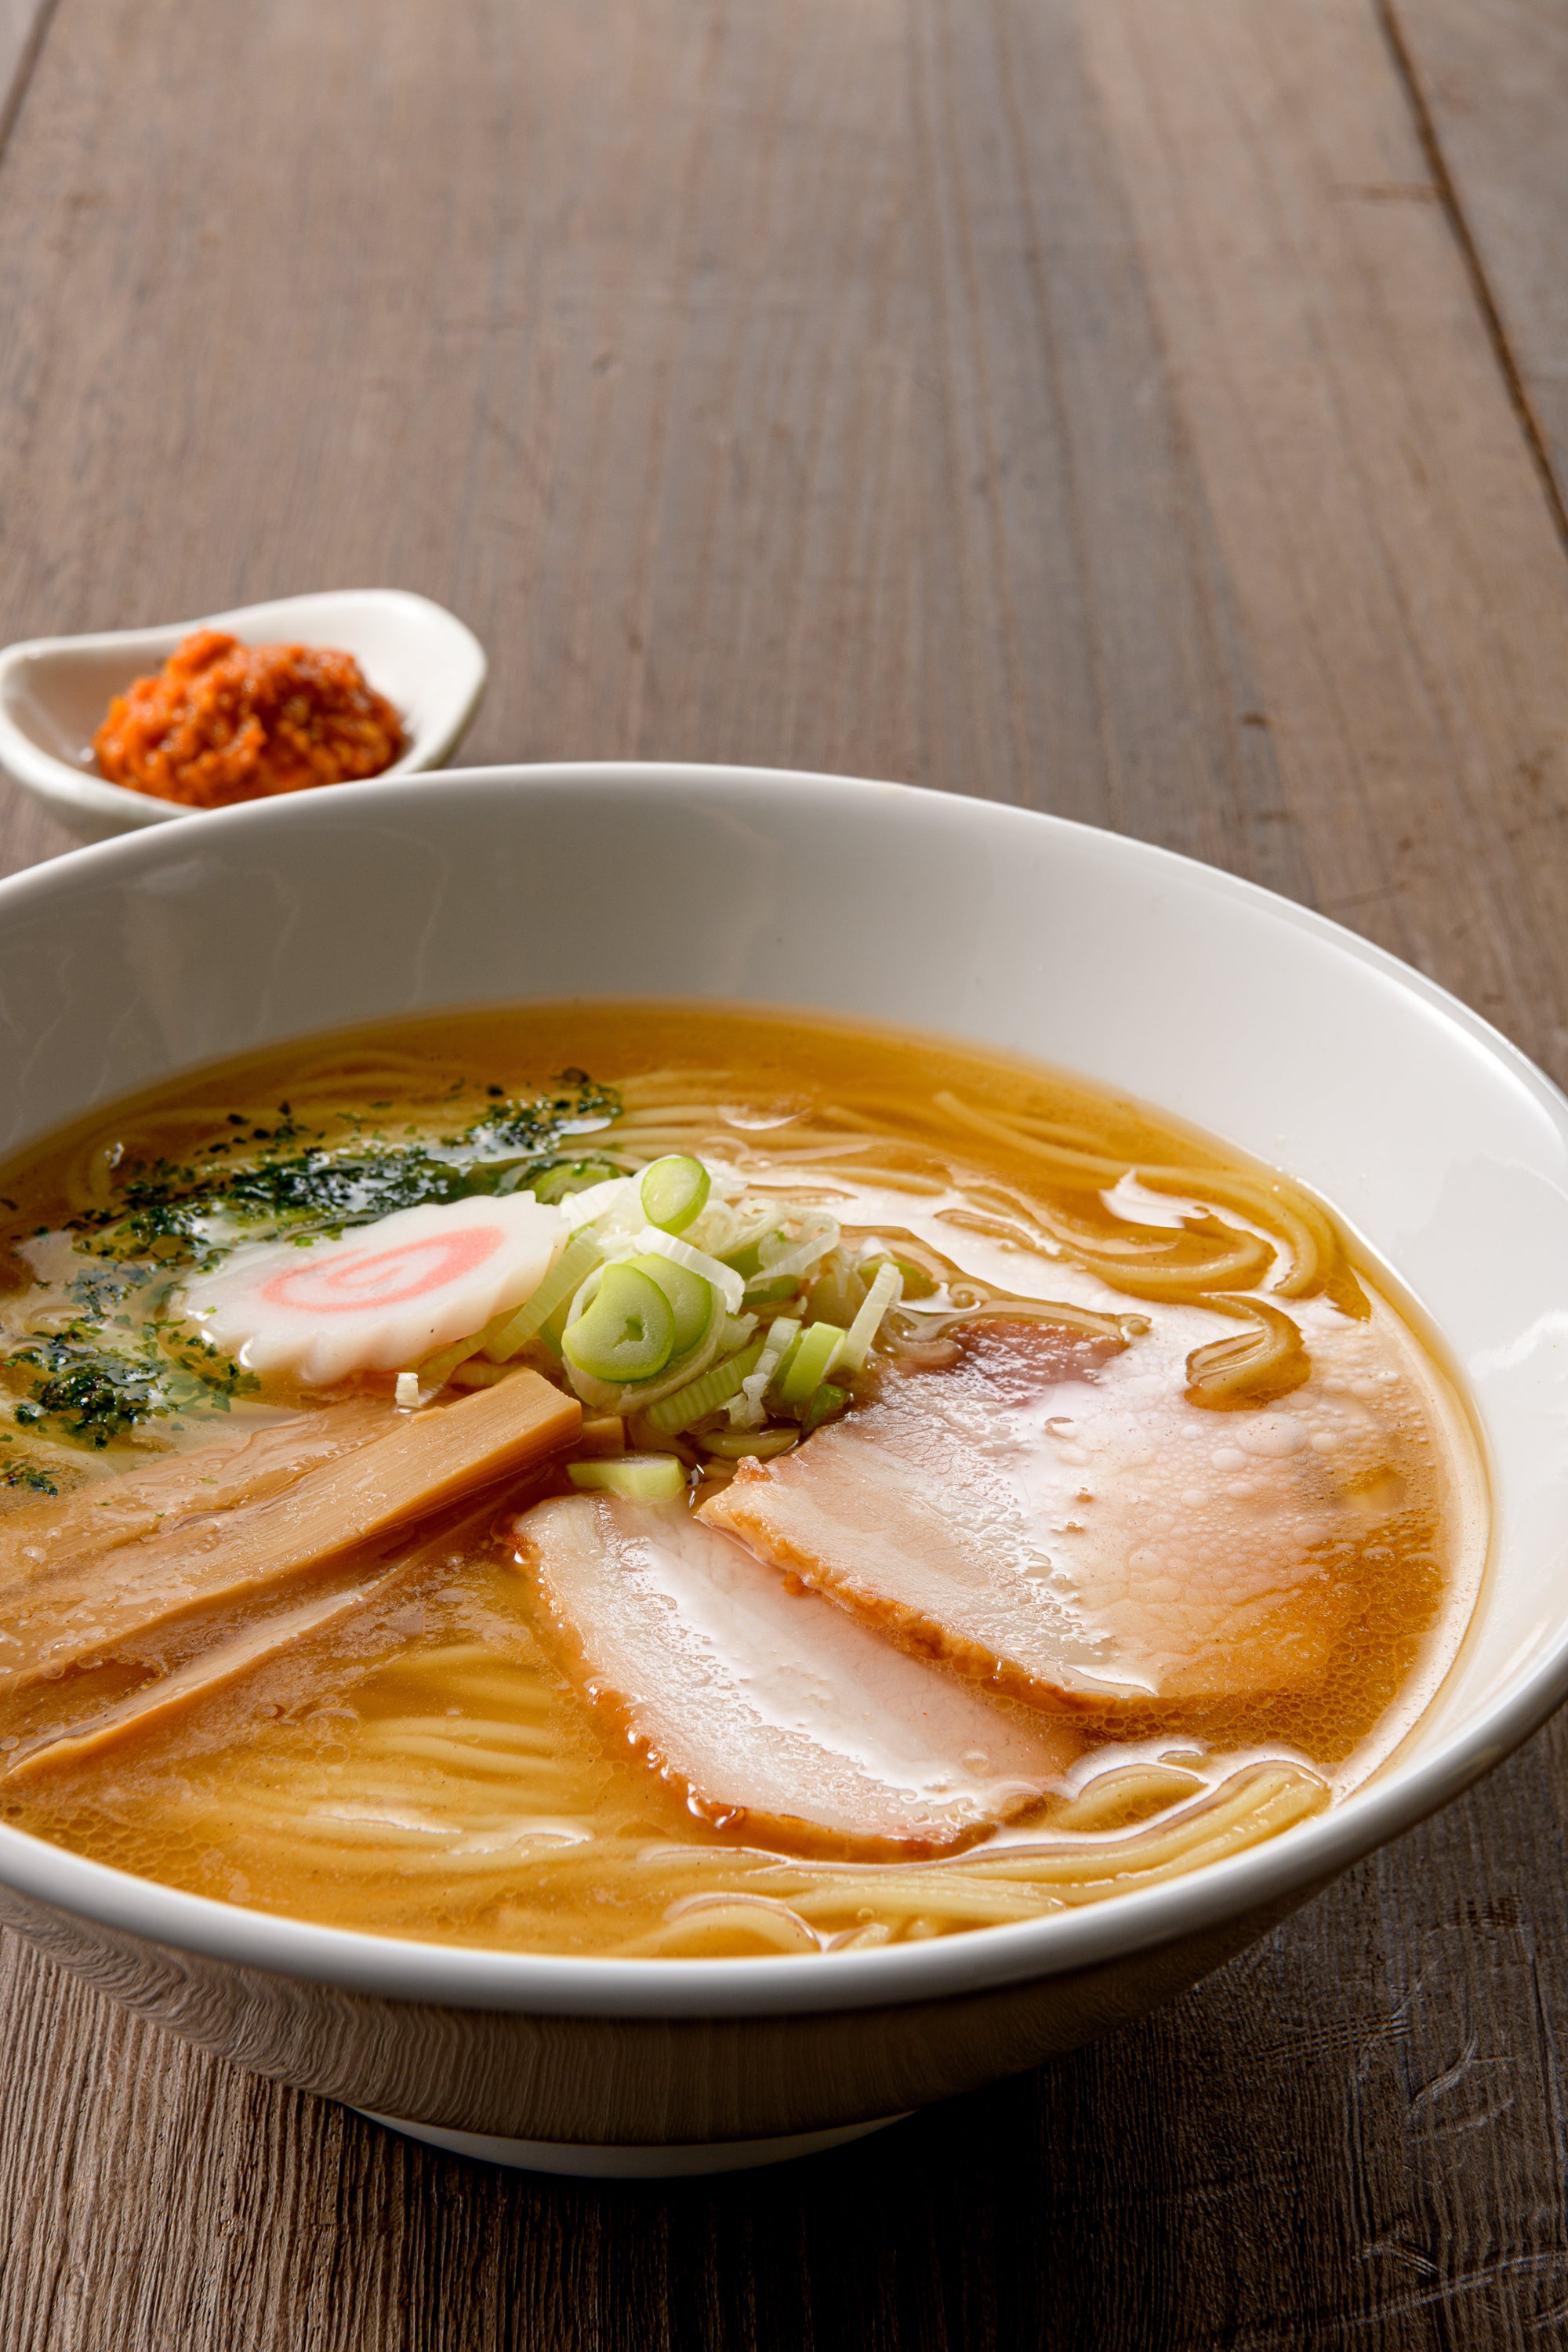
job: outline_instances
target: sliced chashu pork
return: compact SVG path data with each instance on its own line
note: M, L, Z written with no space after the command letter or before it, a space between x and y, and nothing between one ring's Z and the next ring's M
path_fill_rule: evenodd
M984 1702L957 1680L906 1656L828 1602L797 1588L730 1538L690 1517L683 1504L652 1505L587 1496L542 1502L517 1522L520 1560L533 1569L551 1626L573 1680L709 1822L769 1843L868 1855L927 1854L957 1847L1031 1806L1054 1786L1082 1745L1072 1727Z
M572 1440L581 1424L581 1405L533 1372L522 1371L456 1403L403 1415L382 1406L377 1434L280 1484L270 1482L261 1500L221 1502L244 1491L234 1475L215 1492L215 1507L191 1510L112 1545L26 1546L42 1555L0 1583L0 1695L16 1692L195 1611L253 1600L310 1569L386 1537L495 1479L526 1467ZM80 1527L80 1506L72 1504L68 1525Z
M964 1672L1033 1703L1102 1707L1235 1697L1295 1686L1321 1671L1347 1612L1347 1589L1325 1564L1336 1493L1299 1419L1289 1413L1218 1415L1186 1403L1179 1385L1140 1366L1137 1349L1096 1362L1075 1335L1043 1323L992 1319L969 1327L951 1367L886 1373L877 1400L770 1464L747 1464L700 1516L825 1592L913 1653L948 1659Z

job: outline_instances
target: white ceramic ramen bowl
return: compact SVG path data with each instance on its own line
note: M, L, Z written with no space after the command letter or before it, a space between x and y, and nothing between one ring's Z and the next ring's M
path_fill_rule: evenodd
M1460 1791L1538 1726L1568 1683L1568 1102L1499 1035L1422 977L1331 924L1237 879L1130 840L994 804L826 777L663 765L485 771L288 799L101 846L0 883L0 1013L10 1078L0 1113L7 1150L103 1101L213 1058L376 1016L566 995L683 997L829 1009L1035 1055L1151 1101L1293 1171L1334 1202L1428 1310L1468 1381L1492 1458L1496 1544L1472 1638L1419 1727L1381 1775L1329 1814L1184 1877L1036 1921L909 1946L805 1958L586 1961L379 1938L253 1913L139 1880L0 1827L0 1912L68 1967L211 2050L478 2154L563 2169L640 2173L711 2168L810 2147L1032 2063L1146 2009L1237 1952L1352 1863Z
M138 677L156 671L184 635L196 628L218 627L250 644L286 642L330 646L353 655L371 685L391 700L403 720L408 748L384 773L387 779L441 767L452 755L476 714L488 674L484 649L467 625L438 604L407 591L373 589L331 591L295 596L152 628L24 641L0 650L0 766L18 785L47 803L56 818L79 841L95 842L140 827L209 814L109 782L96 772L91 740L112 698Z

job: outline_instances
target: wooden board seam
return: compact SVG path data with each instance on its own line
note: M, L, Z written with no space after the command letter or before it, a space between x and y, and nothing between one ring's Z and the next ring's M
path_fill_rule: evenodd
M1374 13L1388 45L1434 184L1471 283L1505 383L1560 536L1568 548L1568 503L1553 467L1547 439L1513 349L1444 152L1437 128L1413 55L1399 20L1397 0L1373 0Z

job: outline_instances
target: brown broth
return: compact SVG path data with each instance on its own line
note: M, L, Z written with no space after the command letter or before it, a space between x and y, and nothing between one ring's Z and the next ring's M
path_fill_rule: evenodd
M629 1120L579 1134L569 1149L694 1150L739 1163L759 1185L827 1197L846 1228L945 1267L959 1297L1052 1301L1121 1323L1131 1336L1107 1392L1236 1459L1229 1491L1264 1490L1289 1467L1237 1442L1286 1415L1307 1473L1333 1489L1320 1581L1334 1618L1321 1666L1290 1690L1084 1714L1087 1750L1039 1815L942 1863L877 1864L760 1850L701 1820L575 1692L507 1533L518 1507L566 1488L562 1465L407 1543L391 1590L176 1717L79 1764L0 1784L0 1817L109 1864L236 1904L384 1934L558 1952L763 1952L899 1940L1031 1916L1159 1877L1281 1829L1368 1777L1405 1735L1451 1663L1474 1601L1486 1540L1485 1477L1458 1391L1384 1275L1331 1234L1339 1274L1309 1297L1272 1293L1310 1354L1310 1377L1259 1407L1206 1411L1184 1400L1187 1358L1236 1328L1193 1291L1145 1295L1114 1271L1131 1213L1155 1233L1184 1210L1215 1216L1235 1236L1269 1232L1272 1174L1139 1106L1051 1071L921 1038L705 1008L560 1004L379 1026L225 1065L105 1111L11 1164L0 1343L11 1357L88 1312L64 1287L82 1268L66 1229L123 1205L127 1178L160 1161L213 1167L310 1139L398 1142L455 1131L567 1069L626 1091ZM0 1370L0 1459L89 1500L127 1473L316 1402L283 1381L110 1431L100 1447L16 1418L43 1367ZM14 1754L51 1717L135 1685L144 1656L0 1702L0 1755ZM1145 1482L1149 1574L1203 1554L1202 1511L1164 1487L1158 1444ZM20 1535L58 1506L19 1482L0 1486L0 1530ZM1145 1171L1110 1208L1093 1181L1097 1158ZM947 1094L980 1116L970 1123L935 1106Z

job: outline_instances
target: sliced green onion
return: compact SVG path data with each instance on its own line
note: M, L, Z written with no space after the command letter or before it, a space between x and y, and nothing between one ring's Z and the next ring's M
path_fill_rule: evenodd
M744 1295L748 1303L755 1307L777 1303L797 1292L800 1286L798 1278L790 1275L780 1277L760 1277L747 1281Z
M759 1368L771 1373L800 1333L802 1326L798 1318L779 1316L770 1324L766 1336L764 1358Z
M463 1180L465 1191L471 1194L509 1197L519 1189L529 1171L530 1162L523 1160L507 1163L479 1163L469 1168Z
M885 1315L901 1292L902 1271L890 1260L880 1265L864 1301L849 1327L838 1361L839 1367L849 1373L859 1372Z
M563 1352L562 1344L565 1328L572 1319L573 1298L569 1297L563 1300L546 1319L535 1336L537 1343L543 1346L557 1360L561 1360Z
M572 1372L572 1385L587 1408L599 1412L628 1414L641 1412L684 1387L716 1362L735 1351L750 1335L749 1327L742 1327L732 1339L727 1335L735 1328L732 1318L727 1317L722 1301L714 1295L709 1323L696 1346L684 1356L673 1356L655 1379L629 1384L598 1381L581 1370ZM592 1293L587 1290L579 1293L568 1319L574 1319L576 1306L587 1307Z
M653 1161L643 1173L640 1191L641 1206L649 1223L671 1234L679 1234L693 1223L708 1201L711 1178L700 1160L687 1155L668 1155Z
M724 1262L749 1282L759 1276L762 1270L760 1250L762 1241L777 1232L777 1227L769 1225L748 1242L725 1254Z
M567 1475L574 1486L583 1490L603 1490L634 1501L663 1501L675 1499L686 1487L688 1474L684 1464L674 1454L654 1454L574 1461L567 1465Z
M708 1454L726 1459L769 1458L779 1454L799 1443L800 1431L773 1429L754 1432L731 1431L703 1436L698 1441Z
M837 1364L847 1336L841 1327L821 1320L806 1328L786 1359L776 1384L784 1402L803 1406Z
M766 1334L763 1353L754 1370L743 1381L742 1390L728 1404L731 1426L738 1430L756 1430L764 1419L763 1400L767 1388L802 1328L797 1320L783 1317L774 1318Z
M509 1365L493 1365L483 1360L470 1357L450 1375L451 1381L458 1387L470 1389L492 1385L513 1376L512 1367Z
M574 1231L595 1223L619 1209L635 1190L636 1179L617 1174L580 1192L570 1194L560 1205Z
M901 1297L905 1299L918 1299L933 1296L939 1287L938 1283L927 1270L911 1260L893 1255L866 1262L859 1269L864 1276L889 1264L894 1265L902 1276Z
M482 1336L485 1353L492 1362L507 1361L541 1329L560 1306L570 1300L588 1274L601 1262L601 1254L593 1241L584 1235L575 1235L528 1300L507 1316L496 1318Z
M657 1375L674 1352L675 1314L660 1286L626 1261L606 1265L590 1301L565 1328L561 1347L567 1362L597 1381L628 1383Z
M740 1391L746 1377L754 1370L763 1350L764 1342L758 1339L739 1355L715 1366L697 1379L647 1410L645 1417L647 1426L661 1436L677 1436L712 1412Z
M809 1210L802 1213L797 1222L805 1229L800 1239L792 1244L782 1232L775 1236L764 1235L758 1244L758 1273L773 1278L788 1275L807 1276L839 1244L840 1230L838 1221L826 1212ZM770 1248L770 1242L775 1240L781 1246Z
M704 1335L712 1309L714 1295L711 1286L700 1276L659 1255L651 1253L626 1262L656 1283L668 1300L674 1317L675 1335L670 1357L677 1358L689 1351Z
M720 1294L731 1316L740 1311L745 1288L741 1277L721 1261L650 1224L637 1236L636 1247L639 1254L658 1255L701 1277Z
M801 1325L797 1319L779 1316L769 1327L763 1353L752 1378L758 1384L749 1391L760 1406L763 1394L801 1333Z
M525 1188L542 1202L552 1204L608 1181L621 1177L623 1171L603 1160L582 1160L574 1161L558 1161L527 1181Z
M432 1395L447 1383L454 1370L484 1346L487 1334L482 1331L453 1343L424 1361L418 1368L419 1387Z
M826 1381L818 1387L811 1398L802 1421L803 1434L809 1435L826 1420L844 1408L849 1402L849 1391Z

